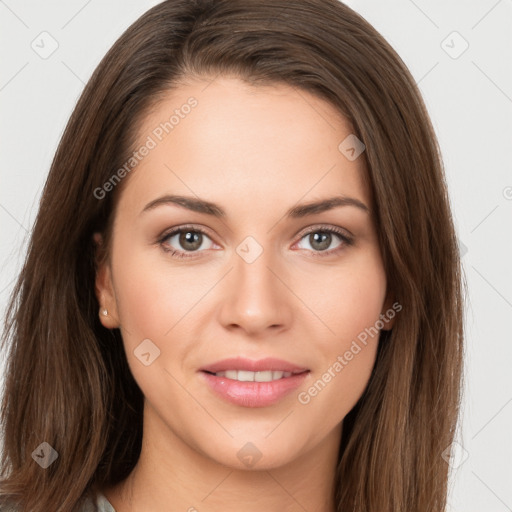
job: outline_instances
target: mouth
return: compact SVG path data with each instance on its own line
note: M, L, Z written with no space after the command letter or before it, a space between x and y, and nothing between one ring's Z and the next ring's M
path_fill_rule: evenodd
M216 396L220 397L232 404L244 407L263 407L272 405L277 403L303 383L310 373L309 369L278 359L268 358L257 361L241 358L230 358L202 368L199 372L206 383Z

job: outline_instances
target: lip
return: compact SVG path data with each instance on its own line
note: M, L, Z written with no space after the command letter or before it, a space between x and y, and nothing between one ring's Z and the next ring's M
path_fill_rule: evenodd
M200 369L199 373L206 383L218 396L235 405L252 408L269 406L275 404L302 384L304 380L310 372L307 368L282 360L274 358L261 359L256 361L238 357L221 360ZM242 370L257 372L265 370L295 372L293 375L269 382L261 382L239 381L215 375L206 372L219 372L231 369Z
M308 368L297 365L284 360L270 357L258 360L252 360L241 357L236 357L218 361L210 365L200 368L201 371L206 371L214 373L234 369L239 370L254 371L252 372L269 370L276 371L294 372L296 373L308 370Z
M275 404L302 384L305 378L309 375L309 370L301 373L269 382L246 382L216 376L201 370L200 374L213 391L230 403L240 406L253 408L258 407L265 407Z

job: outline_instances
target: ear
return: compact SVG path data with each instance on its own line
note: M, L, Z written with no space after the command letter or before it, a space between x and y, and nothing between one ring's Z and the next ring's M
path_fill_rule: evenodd
M402 308L400 307L396 309L392 305L396 303L394 295L389 287L387 293L384 303L380 318L385 324L382 330L391 330L395 322L396 317L398 313Z
M103 326L108 329L119 327L117 303L113 286L109 259L104 257L103 239L100 233L94 233L93 238L95 246L95 266L96 270L95 283L95 291L100 307L98 312L100 320ZM106 309L107 314L104 313Z

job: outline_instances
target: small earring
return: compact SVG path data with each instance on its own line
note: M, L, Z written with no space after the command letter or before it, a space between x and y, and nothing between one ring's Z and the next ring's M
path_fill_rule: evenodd
M108 316L108 312L107 309L103 309L102 312L102 313L104 316Z

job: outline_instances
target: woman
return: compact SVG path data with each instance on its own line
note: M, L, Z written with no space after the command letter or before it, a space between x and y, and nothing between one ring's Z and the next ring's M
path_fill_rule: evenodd
M149 10L119 38L90 79L69 121L48 176L24 268L13 293L4 343L9 345L2 415L4 442L1 488L2 510L101 510L110 512L179 510L440 511L446 504L448 466L443 455L452 442L459 408L463 334L461 278L457 245L437 141L416 84L398 55L364 19L336 0L168 0Z

